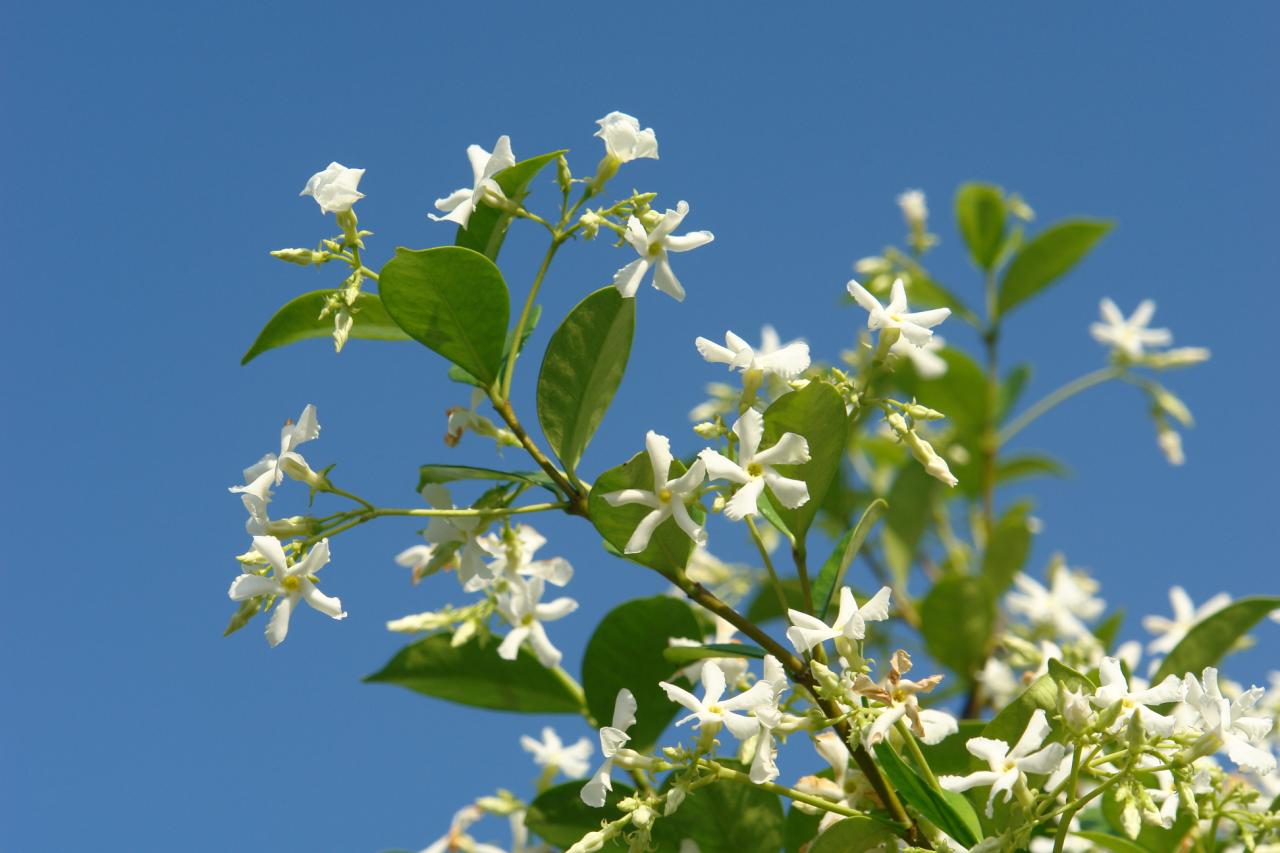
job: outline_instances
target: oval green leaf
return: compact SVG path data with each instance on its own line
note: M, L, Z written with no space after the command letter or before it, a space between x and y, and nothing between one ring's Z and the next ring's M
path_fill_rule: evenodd
M954 792L935 790L926 783L917 772L908 766L887 741L880 741L874 749L877 760L890 783L904 801L949 835L967 847L975 844L982 834L980 825L976 814L967 800Z
M817 616L825 621L838 589L842 585L848 569L857 555L874 525L888 506L883 499L875 499L868 506L854 528L846 532L821 568L818 577L813 581L812 594Z
M500 272L490 259L470 249L449 246L423 250L397 249L395 257L381 269L379 281L380 293L388 314L411 337L443 356L486 384L490 384L496 379L503 357L509 311L508 290Z
M543 359L537 383L537 414L544 433L566 470L573 472L611 402L625 371L631 347L635 322L635 299L624 299L614 287L608 286L592 293L575 306L552 336Z
M895 834L884 825L868 817L857 816L845 818L833 824L820 835L816 839L808 849L810 853L859 853L879 848L885 843L895 838Z
M660 821L658 825L669 824L666 834L674 838L692 838L702 853L777 853L784 845L784 811L779 796L758 786L724 781L690 791L677 813ZM738 762L723 760L720 764L734 769L745 770Z
M980 269L988 270L993 267L1000 253L1005 231L1006 211L1003 193L997 186L978 183L966 183L959 188L955 201L955 213L960 230L974 262Z
M1009 509L997 522L993 528L982 559L982 573L993 596L999 596L1012 583L1013 579L1026 563L1032 545L1032 535L1028 517L1031 507L1028 502L1020 502Z
M264 327L242 359L241 364L246 364L264 352L303 340L321 337L332 337L334 321L332 316L320 317L320 313L337 290L321 290L304 294L289 301L277 311ZM358 339L394 341L410 340L409 336L391 319L377 294L361 292L353 307L353 324L350 337Z
M1113 223L1107 221L1079 219L1057 223L1044 230L1029 241L1015 254L1004 274L1000 287L998 301L998 313L1002 315L1046 288L1074 267L1111 228Z
M842 462L847 440L849 421L841 394L832 386L822 381L812 381L807 386L780 396L764 413L764 436L761 443L761 449L774 445L783 434L790 432L803 436L809 444L810 461L801 465L779 465L776 470L783 476L804 481L808 485L809 501L795 509L788 509L773 501L778 515L802 547L807 531L819 510Z
M701 641L699 626L692 610L681 600L664 595L628 601L606 614L595 630L585 649L582 668L582 684L592 716L602 725L609 724L618 690L626 687L637 700L637 722L629 731L631 748L645 750L655 742L679 709L658 685L659 681L672 681L678 666L668 661L664 654L672 637ZM677 683L688 686L681 678Z
M443 484L459 481L485 481L518 482L541 486L557 494L551 479L543 471L503 471L479 467L456 465L429 464L420 466L420 475L417 488L419 492L428 484Z
M639 453L623 465L606 471L596 479L589 495L588 513L592 522L615 553L622 555L626 545L637 526L651 509L638 503L613 507L602 496L606 494L632 488L650 491L654 488L652 467L647 453ZM670 576L685 568L695 544L676 524L673 519L667 518L655 531L647 548L642 552L624 557ZM705 508L696 500L688 505L691 516L700 524L705 518ZM686 468L679 459L674 459L670 469L670 476L674 478L684 473Z
M1252 597L1237 601L1212 614L1193 627L1164 660L1153 678L1152 683L1157 683L1168 675L1182 675L1190 672L1198 678L1205 667L1216 665L1246 633L1271 612L1280 608L1280 597Z
M498 658L496 642L482 648L476 640L455 648L451 646L449 632L429 636L403 648L378 672L366 677L364 682L395 684L423 694L465 705L498 710L538 713L577 713L581 710L573 693L547 669L542 666L528 649L522 647L514 662Z
M986 659L991 636L997 617L996 599L984 578L972 576L952 576L943 578L932 587L920 606L921 626L930 655L965 679L970 680Z
M495 261L502 245L513 215L498 208L481 204L472 214L466 228L459 227L455 240L455 245L476 251ZM529 185L543 167L552 162L566 151L556 151L521 161L495 174L493 180L501 187L506 198L515 201L521 201L528 193Z
M549 843L561 848L569 848L588 833L600 829L602 821L611 821L623 816L617 805L619 801L634 794L634 790L625 784L614 782L612 791L606 793L605 805L599 809L588 806L579 798L585 779L558 784L540 793L530 804L525 816L525 825ZM625 843L620 841L605 849L625 849Z
M667 662L682 667L700 660L729 657L739 657L757 659L762 659L766 653L764 649L754 645L742 643L725 643L693 646L670 646L662 652Z

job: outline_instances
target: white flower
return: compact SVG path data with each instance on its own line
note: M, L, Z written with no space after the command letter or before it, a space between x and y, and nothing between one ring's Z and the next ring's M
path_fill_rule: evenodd
M803 373L810 365L809 345L801 339L782 344L776 331L771 325L765 325L762 331L762 344L754 349L743 339L731 331L726 331L724 347L704 337L698 337L695 342L698 351L708 362L726 364L731 370L736 368L744 373L755 371L775 375L783 379L791 379Z
M1251 714L1266 691L1256 685L1232 701L1224 697L1219 686L1217 668L1206 666L1199 681L1191 674L1185 675L1186 703L1198 711L1204 736L1225 749L1231 761L1243 770L1250 770L1262 776L1267 776L1277 771L1276 757L1261 745L1274 725L1274 720Z
M903 679L902 675L910 671L912 664L907 651L899 650L890 658L890 672L881 684L877 684L864 674L858 674L853 686L855 693L880 702L886 705L865 734L866 745L873 746L882 741L893 726L905 716L914 735L927 744L934 745L958 730L958 723L954 717L942 711L919 708L918 694L931 692L942 679L943 675L934 675L918 681Z
M394 561L400 566L410 569L413 583L420 581L425 575L426 571L434 556L435 547L429 544L418 544L403 550L394 557Z
M623 164L641 158L658 159L658 148L655 134L652 128L641 129L638 119L621 112L614 111L597 121L600 129L593 135L604 140L607 154Z
M348 168L337 162L331 162L326 169L313 175L308 181L300 195L313 197L319 205L323 213L343 213L349 211L354 203L365 196L356 190L365 170Z
M585 737L580 738L573 746L566 747L554 730L550 727L543 727L541 742L527 735L521 736L520 743L523 749L532 754L535 763L545 768L555 768L568 777L578 778L586 774L589 768L587 760L591 755L593 750L591 742Z
M948 363L936 353L944 348L945 340L938 336L933 336L922 346L916 346L902 336L890 347L890 354L909 359L918 375L923 379L937 378L947 373Z
M267 535L270 522L267 507L272 497L271 487L274 482L275 470L275 454L267 453L258 462L243 471L245 485L229 487L231 493L239 494L249 517L246 521L246 531L251 535Z
M562 656L560 651L550 642L542 623L558 620L575 611L578 606L576 601L567 597L561 597L547 603L540 603L544 588L544 580L540 577L532 577L526 581L516 580L509 581L509 589L498 597L497 609L512 627L498 648L498 655L505 660L515 660L520 646L527 639L539 661L544 667L551 668L558 666Z
M534 560L533 555L548 541L529 524L520 524L502 535L489 534L477 540L478 546L492 557L487 568L493 577L503 576L511 579L519 577L539 577L556 586L563 588L573 577L573 568L566 559L558 557L545 560Z
M636 721L637 703L632 693L623 687L616 696L612 719L610 725L599 728L599 736L602 754L605 759L594 775L581 789L580 796L583 802L590 806L598 808L604 805L607 792L612 790L611 781L611 772L614 756L631 738L626 732Z
M902 337L918 348L925 346L932 337L931 328L943 322L950 314L950 308L941 308L909 313L904 282L899 278L893 282L890 301L883 307L876 298L856 281L851 279L847 285L848 291L860 307L869 312L867 329L899 329Z
M780 705L783 693L789 687L783 666L774 655L765 655L763 662L763 678L761 682L769 686L769 699L753 708L753 712L761 726L755 744L755 752L750 766L749 777L756 784L772 781L780 774L776 761L776 749L774 743L774 731L784 724Z
M1168 346L1172 341L1172 333L1167 329L1147 329L1157 305L1151 300L1143 300L1127 320L1110 298L1102 298L1100 305L1100 311L1104 322L1091 324L1090 331L1095 340L1107 345L1131 358L1140 357L1147 346Z
M860 608L848 586L841 588L839 608L835 621L829 626L817 617L792 609L787 612L792 626L787 629L786 635L799 652L805 653L827 640L843 637L851 641L865 639L865 622L870 621L884 621L889 617L890 587L884 586Z
M1093 636L1083 620L1091 620L1100 615L1105 608L1105 601L1092 597L1099 585L1086 575L1061 566L1051 572L1050 588L1046 587L1023 573L1015 575L1014 582L1019 591L1008 594L1006 604L1010 611L1025 616L1034 627L1050 629L1063 638L1092 642Z
M485 812L475 804L464 807L456 813L446 834L419 853L455 853L455 851L467 851L467 853L504 853L502 849L490 844L478 843L466 832L470 827L484 817Z
M966 776L943 775L938 781L944 789L957 792L963 792L975 787L990 785L991 789L986 808L987 817L992 817L995 797L1003 793L1003 800L1007 802L1015 785L1025 780L1027 774L1047 774L1056 768L1068 750L1066 746L1056 743L1040 748L1050 731L1044 709L1035 709L1024 732L1011 751L1007 742L983 737L971 738L966 745L967 750L977 758L987 761L990 769L986 771L977 771Z
M486 552L481 547L477 538L481 532L483 523L479 516L431 516L424 532L427 541L436 545L451 545L455 546L459 581L467 591L474 591L484 588L493 579L492 571L485 562ZM426 484L420 494L432 509L455 509L451 496L447 488L439 484Z
M1171 466L1182 466L1185 462L1185 456L1180 434L1175 430L1166 426L1157 425L1157 446Z
M270 566L273 573L269 576L247 573L237 576L227 592L231 600L242 601L258 596L271 595L276 597L276 605L265 631L268 642L273 647L283 641L287 634L291 615L300 599L318 611L340 621L347 616L338 598L324 595L315 585L314 576L330 559L328 539L321 540L299 561L290 567L278 538L267 536L254 536L253 548Z
M287 420L281 431L279 454L267 453L256 463L244 471L246 485L230 487L229 491L240 494L252 517L256 512L250 501L256 503L265 521L265 505L271 498L270 485L281 485L286 474L300 480L308 480L308 475L314 476L305 460L296 450L299 445L318 437L320 430L314 405L307 404L296 422Z
M640 522L623 550L627 554L639 553L645 549L658 526L668 518L674 518L678 526L697 544L705 544L706 533L692 518L685 503L700 487L705 478L705 466L701 460L695 461L683 475L674 479L669 479L670 467L673 459L668 438L649 430L646 436L646 447L652 467L654 484L653 490L627 489L602 495L611 506L642 504L653 509Z
M701 675L704 696L700 699L677 685L666 682L658 683L671 701L683 706L692 712L676 722L677 727L693 719L698 730L706 729L713 733L723 725L739 740L745 740L757 732L760 723L753 717L738 713L752 711L758 706L770 702L773 696L773 687L766 681L759 681L746 691L730 699L723 699L726 688L725 674L714 660L708 660L703 668Z
M1146 646L1152 654L1167 654L1173 650L1193 627L1206 618L1231 603L1231 596L1226 593L1219 593L1196 607L1186 591L1180 586L1175 585L1169 589L1169 598L1172 609L1172 618L1155 615L1144 616L1142 626L1150 633L1157 636Z
M497 139L492 154L475 144L468 146L467 153L473 172L473 186L456 190L447 197L436 200L435 206L447 215L427 214L434 221L451 221L466 229L471 215L478 206L490 199L500 200L505 198L505 194L493 178L499 172L516 163L508 135L502 135Z
M1173 734L1176 724L1175 718L1157 713L1149 707L1182 700L1186 694L1186 688L1178 677L1170 675L1152 688L1131 690L1118 660L1113 657L1104 657L1100 664L1099 675L1100 685L1091 700L1097 708L1106 708L1117 702L1121 702L1121 709L1116 726L1122 726L1135 713L1139 714L1139 722L1149 734L1168 737Z
M775 444L763 451L759 450L764 430L763 414L754 409L747 409L734 425L733 432L739 438L738 463L709 447L698 454L709 478L726 480L740 486L725 505L724 516L735 521L759 513L758 503L766 484L781 505L788 508L797 508L809 500L807 484L803 481L782 476L774 469L775 465L793 465L807 463L810 458L807 440L803 436L788 432L779 437Z
M625 240L636 250L640 257L617 271L613 283L623 297L634 297L643 278L652 265L654 269L653 286L680 301L684 300L685 291L671 269L667 256L668 252L685 252L712 242L715 236L709 231L696 231L677 236L672 234L688 213L689 207L685 201L680 201L675 211L668 209L651 231L647 232L639 220L633 216L628 219Z
M993 707L1002 708L1024 688L1009 664L995 657L989 657L983 668L976 676L976 680L982 685L984 696Z
M928 215L928 209L924 192L917 189L910 189L897 196L896 201L908 225L913 228L924 228Z

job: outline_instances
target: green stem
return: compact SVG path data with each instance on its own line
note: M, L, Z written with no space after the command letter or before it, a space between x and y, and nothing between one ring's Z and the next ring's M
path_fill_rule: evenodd
M1075 811L1068 811L1063 814L1059 821L1059 826L1055 836L1053 853L1063 853L1065 842L1068 835L1070 824L1076 813ZM1080 748L1078 747L1073 751L1072 764L1067 790L1073 793L1077 790L1080 767Z
M580 712L590 727L599 729L599 724L592 715L588 707L584 689L563 667L557 665L549 670L554 677L572 694L579 707Z
M782 614L786 614L789 607L781 581L774 567L766 546L753 518L748 514L745 518L750 533L768 572L771 580L771 585L778 599Z
M792 549L793 561L796 567L801 589L806 613L815 614L815 609L810 580L807 568L807 555L803 542L796 544Z
M998 438L998 445L1002 446L1037 419L1068 399L1094 386L1122 376L1124 369L1116 366L1109 366L1084 375L1062 386L1037 402L1004 427L1000 432Z
M362 498L335 486L328 482L326 487L321 490L325 492L343 497L360 504L368 510L374 510L375 508L373 504Z
M512 337L512 344L498 398L504 401L509 399L515 366L519 355L520 341L532 310L533 305L543 280L555 254L564 239L563 235L556 235L553 229L553 238L538 270L522 309Z
M749 774L724 766L714 761L699 759L699 765L714 771L718 778L736 782L775 793L801 803L829 812L848 817L864 816L864 813L827 799L807 794L792 788L770 782L756 783L751 780Z
M915 763L920 770L928 784L936 791L942 791L941 787L927 760L919 746L914 736L900 719L896 724L896 728L904 740Z
M371 506L367 509L355 511L353 515L345 514L346 518L337 526L327 530L321 530L309 538L309 542L323 538L333 536L380 517L499 517L567 509L567 503L541 503L517 507L495 508L466 508L448 509L406 508L380 508Z

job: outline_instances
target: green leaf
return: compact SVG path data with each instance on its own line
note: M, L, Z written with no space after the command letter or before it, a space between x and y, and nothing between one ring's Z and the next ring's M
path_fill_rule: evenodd
M535 330L541 317L542 311L541 306L535 304L531 310L525 326L521 333L519 345L517 352L522 352L528 340ZM467 371L453 363L448 370L448 378L452 381L482 388L486 388L487 384L478 379ZM514 327L507 333L504 344L502 361L499 366L498 375L504 375L513 345Z
M967 751L966 744L971 738L981 736L986 725L984 720L962 720L958 722L959 730L936 744L931 745L920 742L919 746L935 775L966 775L971 765L976 759Z
M988 723L982 731L982 736L1004 741L1011 746L1015 744L1024 731L1032 715L1037 708L1045 710L1046 714L1051 716L1056 710L1058 690L1057 682L1049 675L1045 674L1038 677Z
M982 573L988 584L991 594L997 597L1004 592L1025 564L1031 549L1032 535L1028 522L1028 515L1031 508L1028 502L1020 502L1009 509L997 522L993 528L982 561Z
M760 588L747 608L747 618L756 624L785 616L771 583L765 583ZM798 578L792 577L781 579L781 585L789 609L804 610L804 601L802 588Z
M482 204L472 213L466 228L459 227L454 245L476 251L496 261L513 215L498 208ZM502 189L507 199L519 202L528 194L529 185L541 169L567 151L556 151L521 161L495 174L493 178Z
M996 415L998 420L1003 420L1012 410L1021 396L1031 376L1032 366L1028 363L1022 363L1009 370L1001 384Z
M1115 642L1124 621L1125 613L1124 609L1117 609L1094 628L1092 632L1102 646L1104 651L1109 654L1115 646Z
M640 521L651 511L649 507L639 504L612 506L603 498L605 494L627 489L650 491L654 488L652 468L648 454L642 452L634 456L625 464L606 471L597 478L589 494L588 514L595 527L616 552L621 554ZM694 546L691 538L678 527L673 519L668 518L658 526L645 549L637 554L624 555L629 559L671 576L686 566ZM698 524L705 519L705 509L698 500L687 504L691 515ZM670 469L670 476L675 479L687 469L679 459L674 459Z
M880 848L884 843L896 838L895 833L882 824L868 817L858 816L845 818L833 824L820 835L808 849L810 853L858 853Z
M809 814L799 809L793 803L787 811L784 827L785 841L784 847L785 853L801 853L802 849L807 851L807 846L817 835L823 813ZM817 775L831 778L830 768Z
M922 379L908 371L903 371L900 381L907 393L912 394L919 402L944 414L949 422L960 433L966 436L977 436L984 429L987 413L987 379L983 368L964 352L947 347L937 354L948 364L946 373L936 378Z
M1062 478L1069 476L1070 472L1060 461L1048 455L1034 452L1017 452L1007 454L999 461L995 475L996 485L1036 476L1050 476Z
M682 667L699 660L728 657L739 657L761 659L766 655L765 650L755 645L740 643L725 643L723 644L709 644L693 646L670 646L663 650L664 657L669 663Z
M1080 219L1057 223L1045 229L1029 241L1016 253L1006 269L999 289L998 312L1001 316L1043 290L1075 266L1112 227L1112 222Z
M493 384L503 359L509 311L509 301L507 287L498 269L488 257L466 248L447 246L423 250L397 249L395 256L380 271L379 288L387 312L396 323L413 338L446 358L486 384Z
M667 823L674 837L694 839L702 853L777 853L784 845L784 814L779 796L758 786L723 781L689 792L677 813L658 822ZM744 769L737 762L721 760L719 764L736 769Z
M921 307L940 306L950 308L955 315L976 326L980 323L979 318L968 306L946 287L927 276L917 272L911 272L906 283L906 289L911 305Z
M444 484L457 481L468 481L472 480L489 481L520 482L541 486L555 492L552 481L543 471L523 471L515 472L460 465L429 464L420 466L420 475L417 488L419 492L428 484Z
M901 468L887 496L888 506L882 539L886 561L898 584L905 583L920 547L921 541L931 519L930 504L939 482L927 474L920 465L908 459L908 464Z
M1002 190L994 185L976 183L966 183L959 188L955 201L956 217L960 230L974 262L982 270L991 270L1000 252L1005 232L1006 209Z
M796 541L796 537L787 524L779 514L778 509L774 505L767 490L762 492L757 502L757 506L761 514L787 541L789 547L794 548Z
M803 388L782 395L764 412L764 435L760 449L772 446L784 433L791 432L802 436L808 441L810 461L801 465L780 465L775 468L784 477L803 480L808 485L809 501L795 509L788 509L773 501L778 514L799 543L803 543L807 531L817 513L842 461L846 445L849 421L841 395L834 387L824 382L814 381Z
M942 579L933 586L919 607L921 624L929 654L963 678L970 679L986 660L991 634L997 618L996 600L986 579L973 576L950 576Z
M540 664L529 650L522 647L516 659L509 662L498 657L496 643L483 647L475 640L456 648L450 645L450 632L431 635L403 648L378 672L366 677L364 682L394 684L428 695L471 706L501 710L540 713L578 713L580 708L576 698L566 685Z
M1125 837L1115 836L1100 832L1092 831L1079 831L1071 834L1091 842L1103 849L1117 853L1151 853L1148 849Z
M530 804L525 816L525 825L550 844L562 848L570 847L588 833L600 829L602 822L615 820L623 816L617 805L620 800L635 794L634 789L622 783L614 782L611 791L606 793L605 805L601 808L590 807L581 801L580 793L585 780L577 780L556 785L540 793ZM615 841L605 849L626 849L625 841Z
M1192 628L1164 660L1150 682L1156 684L1168 675L1182 675L1189 672L1198 677L1206 666L1215 666L1248 631L1271 612L1280 608L1280 597L1253 597L1239 600L1205 618Z
M622 379L628 361L635 324L635 300L623 298L613 286L607 286L589 295L575 306L552 336L543 359L537 382L537 414L544 433L566 470L573 472L601 421Z
M956 794L934 790L912 768L908 767L887 741L881 741L874 748L877 760L892 786L902 798L922 815L964 846L973 846L982 835L979 821L968 801Z
M811 591L818 617L824 621L848 570L876 522L889 506L883 499L876 499L870 503L855 526L844 535L823 565L813 583Z
M243 366L264 352L303 340L320 337L331 337L334 329L333 316L319 317L335 290L320 290L301 295L289 301L272 316L241 360ZM357 297L353 307L353 325L349 337L359 339L393 341L410 340L409 336L391 319L377 294L361 292Z
M702 638L697 621L690 607L681 600L666 596L656 596L627 602L610 611L599 623L586 647L582 668L582 682L589 710L601 726L610 724L617 692L624 686L631 691L638 703L637 722L629 731L631 748L646 750L660 736L679 708L667 698L658 682L671 680L678 667L667 660L665 656L671 638L685 638L700 642Z

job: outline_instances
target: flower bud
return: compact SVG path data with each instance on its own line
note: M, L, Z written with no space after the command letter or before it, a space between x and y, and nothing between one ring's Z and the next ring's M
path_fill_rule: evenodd
M601 215L594 211L589 210L580 216L579 223L581 224L583 237L586 239L592 239L597 236L600 227L604 224L605 220Z
M354 323L354 318L351 312L346 308L342 308L334 315L334 327L333 338L336 352L340 353L348 340Z
M327 484L327 480L320 474L312 470L306 462L295 453L286 453L279 460L280 467L286 475L293 479L318 489Z
M1152 392L1153 403L1163 412L1178 422L1183 426L1189 428L1194 424L1193 416L1181 399L1161 386L1156 386Z
M1165 424L1157 424L1157 445L1170 465L1177 466L1183 465L1185 461L1180 434Z
M305 266L322 264L332 259L328 253L315 251L309 249L291 248L272 251L271 256L287 262Z
M1184 347L1172 349L1162 352L1148 354L1144 360L1151 367L1156 369L1177 368L1192 366L1208 360L1211 356L1210 350L1202 347Z
M572 174L567 160L563 154L558 156L557 161L557 183L563 193L569 193L571 188L572 180Z
M867 276L886 274L890 273L892 269L891 265L885 258L877 256L869 256L861 259L854 263L854 268L855 272Z
M307 516L294 516L285 519L281 519L269 522L266 529L266 534L280 539L284 539L296 536L301 537L310 536L317 528L316 520Z
M923 420L927 421L944 419L946 416L942 413L914 402L903 407L906 414L915 420Z
M664 816L669 816L675 813L683 802L688 792L687 786L679 783L677 783L668 791L664 808Z
M700 437L708 440L716 438L720 436L724 433L723 427L709 421L704 421L697 424L693 427L693 431Z
M1096 715L1088 700L1084 695L1083 691L1074 691L1069 688L1064 688L1060 695L1061 713L1068 727L1074 731L1079 732L1083 731L1089 727Z
M602 849L611 836L602 831L594 831L588 833L581 839L566 850L566 853L593 853Z
M655 817L653 812L647 805L640 805L633 811L631 816L633 825L638 828L646 830L652 827Z

